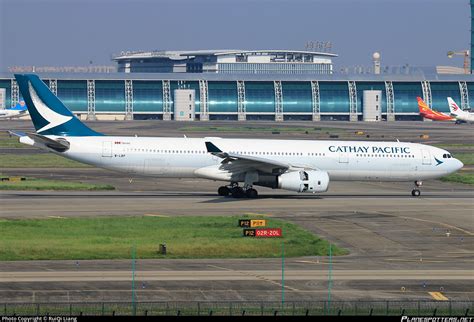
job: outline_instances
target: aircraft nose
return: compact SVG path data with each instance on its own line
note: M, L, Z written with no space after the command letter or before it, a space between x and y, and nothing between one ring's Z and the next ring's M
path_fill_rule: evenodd
M461 167L462 169L464 165L463 162L459 161L461 160L456 159L456 170L454 171L457 171L461 169Z

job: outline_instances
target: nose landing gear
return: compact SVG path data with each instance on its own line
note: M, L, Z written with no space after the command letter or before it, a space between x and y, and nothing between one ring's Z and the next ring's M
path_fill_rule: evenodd
M414 187L411 193L413 197L419 197L421 195L421 191L417 188L422 186L422 181L416 181L414 182L415 186L415 189Z

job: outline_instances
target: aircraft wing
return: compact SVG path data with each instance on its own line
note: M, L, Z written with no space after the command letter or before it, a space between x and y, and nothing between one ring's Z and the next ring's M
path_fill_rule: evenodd
M282 173L290 169L315 169L311 167L303 165L292 164L264 158L246 155L224 152L212 143L213 142L205 142L208 152L224 160L221 161L221 170L223 170L235 173L244 172L251 170L258 170L264 173L275 174Z

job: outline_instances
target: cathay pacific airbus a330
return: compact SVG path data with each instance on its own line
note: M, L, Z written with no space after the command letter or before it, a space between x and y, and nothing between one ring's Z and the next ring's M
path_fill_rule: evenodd
M36 75L15 75L19 88L29 110L36 132L32 133L9 132L19 137L19 142L50 151L61 156L98 167L128 174L154 177L189 178L199 178L227 182L217 190L220 196L246 197L253 198L257 197L255 185L298 192L315 193L327 191L330 181L398 181L415 182L412 196L419 196L422 180L439 178L454 172L463 167L462 163L445 150L421 144L400 142L331 141L203 138L175 138L107 136L94 131L81 122L48 88Z

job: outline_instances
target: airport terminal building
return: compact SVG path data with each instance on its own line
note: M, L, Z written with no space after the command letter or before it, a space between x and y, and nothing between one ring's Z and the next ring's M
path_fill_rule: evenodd
M334 73L331 59L337 55L327 53L273 50L263 51L232 51L158 52L144 52L122 53L114 58L118 65L118 73L39 73L40 77L66 105L83 118L94 119L128 119L231 120L306 120L310 121L327 120L373 121L420 120L416 98L420 96L430 105L441 112L449 112L446 97L452 96L464 110L470 107L470 99L474 98L474 79L473 75L419 74L368 74L346 75ZM0 106L8 107L16 104L21 98L13 74L2 74L0 78Z

